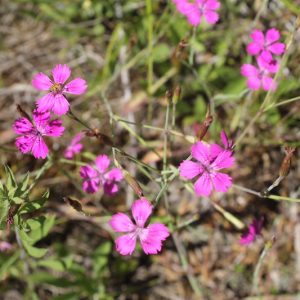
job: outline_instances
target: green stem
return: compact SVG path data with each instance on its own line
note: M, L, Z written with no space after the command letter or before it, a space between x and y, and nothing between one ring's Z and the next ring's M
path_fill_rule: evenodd
M194 63L194 45L193 45L196 39L196 33L197 27L195 26L194 25L191 39L190 47L192 48L190 48L189 63L192 67Z
M152 94L151 88L153 83L153 25L152 4L152 0L146 0L147 23L148 35L147 34L148 41L148 52L147 73L147 91L149 96L153 95ZM148 110L148 120L152 120L153 108L153 102L152 98L151 98Z
M267 254L271 249L273 245L274 241L274 238L272 241L268 241L265 245L263 250L260 256L257 264L254 271L252 289L252 293L255 294L259 294L258 286L259 282L260 273L263 262Z

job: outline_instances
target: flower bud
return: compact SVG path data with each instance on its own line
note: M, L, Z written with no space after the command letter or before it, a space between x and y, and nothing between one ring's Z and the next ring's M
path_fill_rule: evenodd
M286 155L285 156L281 164L280 170L279 171L279 175L282 177L286 177L290 171L292 158L296 149L295 147L286 147L285 150Z
M174 91L172 99L172 102L175 106L177 104L180 98L181 92L181 88L180 86L176 86L175 90Z

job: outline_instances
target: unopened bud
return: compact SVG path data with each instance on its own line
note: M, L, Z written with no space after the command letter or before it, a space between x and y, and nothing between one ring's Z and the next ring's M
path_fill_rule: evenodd
M17 107L17 109L19 113L21 116L22 117L26 118L31 121L31 118L25 110L18 104Z
M140 197L143 197L143 193L142 189L139 184L127 171L123 170L124 179L126 180L126 181L137 195Z
M168 101L169 104L172 100L173 96L173 92L171 90L167 90L165 95Z
M280 170L279 171L279 175L282 177L286 177L288 174L290 170L291 166L292 158L296 149L295 147L286 147L285 150L286 155L285 156L281 164Z
M210 115L208 115L205 119L199 126L198 131L197 129L196 136L199 141L201 141L203 139L207 132L210 126L213 121L213 117Z
M181 88L180 86L176 86L175 90L174 91L172 99L172 102L175 106L177 104L180 98L181 92Z
M113 146L113 142L110 137L102 133L96 128L95 129L89 130L85 130L83 131L87 137L95 137L102 143L109 146Z

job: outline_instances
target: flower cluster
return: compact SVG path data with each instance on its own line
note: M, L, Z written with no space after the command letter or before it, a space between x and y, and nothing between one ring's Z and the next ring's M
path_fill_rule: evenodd
M220 9L220 2L216 0L193 0L192 2L188 0L173 0L174 4L175 4L178 11L186 17L189 23L193 26L198 26L201 22L204 16L207 23L211 24L215 24L219 20L219 16L216 10Z
M249 89L254 90L258 90L262 88L267 91L270 90L274 91L277 87L276 81L272 78L272 74L276 73L279 68L279 64L277 60L272 55L280 55L284 53L285 49L285 44L278 42L280 38L280 34L278 30L274 28L270 28L272 29L267 30L265 36L262 31L258 30L254 30L251 35L252 42L247 45L247 50L248 54L256 57L257 66L250 64L244 64L241 68L241 74L247 78L247 85Z
M231 167L234 163L234 159L232 150L232 141L229 141L224 131L222 131L221 138L225 148L224 148L217 144L208 144L200 141L194 144L191 149L191 157L197 161L185 160L179 166L180 177L181 176L187 179L191 179L198 178L194 185L194 189L197 196L209 196L214 188L217 192L226 192L232 184L232 180L230 176L219 171L222 169Z
M27 115L17 119L13 125L14 133L21 135L16 140L16 147L23 153L27 153L31 152L36 159L40 158L44 159L47 157L49 150L47 145L44 140L45 136L58 137L62 135L65 129L62 125L62 121L58 119L51 120L51 111L58 115L62 115L67 113L69 109L69 103L63 94L67 93L79 95L85 92L87 87L86 81L81 78L76 78L65 84L71 74L71 69L66 65L57 64L52 71L52 79L43 73L39 73L35 75L32 81L32 85L39 90L44 90L49 92L37 101L37 107L32 114L32 118ZM73 145L72 150L74 153L78 153L82 149L78 146L74 151L75 145ZM68 157L72 157L71 150L67 150L66 154Z
M103 187L104 193L108 195L112 195L118 192L119 189L117 183L123 179L123 175L121 170L117 168L113 168L110 170L108 170L110 164L110 160L108 156L104 155L98 155L95 161L95 166L87 165L80 168L80 175L83 179L83 185L82 187L85 192L90 193L94 193L98 191L100 187Z

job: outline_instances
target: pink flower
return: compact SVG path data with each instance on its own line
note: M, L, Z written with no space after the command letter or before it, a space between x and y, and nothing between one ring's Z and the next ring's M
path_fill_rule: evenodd
M135 223L124 213L118 213L112 216L111 220L109 222L110 225L115 232L127 233L121 236L120 236L115 240L116 246L116 250L122 255L131 255L136 247L136 243L137 237L141 244L143 251L147 254L156 254L161 251L162 246L162 242L170 235L168 230L166 226L160 223L155 223L145 226L147 220L152 213L153 208L149 201L145 198L141 198L134 202L131 209L132 213Z
M13 246L9 243L5 241L0 241L0 252L5 252L11 249L12 247Z
M255 241L257 236L260 235L263 225L264 220L262 216L260 219L254 219L252 223L249 225L248 230L246 233L241 236L240 241L239 241L241 245L249 245Z
M217 191L222 192L226 192L232 184L232 180L230 176L226 174L219 172L221 169L230 167L234 164L234 159L232 156L232 151L228 150L224 150L223 148L216 144L207 144L200 141L193 145L191 149L191 155L197 162L186 160L181 163L179 167L180 175L181 176L187 179L192 179L199 176L194 185L194 189L197 196L209 196L214 188Z
M50 120L50 113L48 112L41 113L34 109L33 115L33 119L32 121L24 117L22 117L16 120L13 126L15 133L22 135L16 139L16 146L22 153L26 153L31 152L35 158L40 158L45 159L48 153L48 148L44 140L44 136L50 136L57 137L61 136L65 129L62 125L62 121L57 119L53 120Z
M264 52L270 54L280 55L284 53L285 49L285 47L284 43L277 42L280 38L280 34L278 30L274 28L270 28L272 29L267 30L265 37L263 33L263 32L259 30L254 30L251 35L253 42L249 43L247 46L247 50L248 54L253 55L258 55Z
M76 154L80 153L83 147L83 146L80 142L83 137L83 135L82 133L78 133L71 141L70 145L67 147L64 153L64 157L68 159L72 159Z
M68 93L72 94L79 95L85 92L87 87L86 81L80 78L76 78L66 84L67 79L71 76L71 69L66 65L57 64L52 71L53 80L43 73L39 73L35 75L32 81L32 84L36 89L50 92L44 96L37 101L38 110L42 112L50 110L51 111L58 115L62 115L67 113L69 109L69 104L68 100L64 97L64 93Z
M175 4L178 11L182 14L186 16L189 23L193 26L197 26L201 23L201 18L204 17L209 24L214 24L219 20L219 16L216 10L219 9L220 5L219 1L215 0L195 0L191 2L187 0L173 0L174 4Z
M244 64L241 68L241 74L247 78L247 85L249 89L254 90L258 90L262 87L265 91L270 90L275 91L277 87L275 80L269 75L277 72L279 68L279 65L277 61L270 58L269 54L265 53L265 54L260 55L257 59L258 68L251 64Z
M83 190L88 193L93 193L97 192L101 185L103 187L105 194L110 195L117 193L119 189L117 183L123 179L123 175L121 170L117 168L113 168L109 171L107 170L110 164L110 160L108 156L104 155L98 155L95 161L95 166L86 165L80 168L80 175L83 179Z

